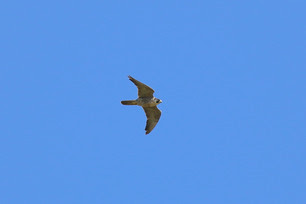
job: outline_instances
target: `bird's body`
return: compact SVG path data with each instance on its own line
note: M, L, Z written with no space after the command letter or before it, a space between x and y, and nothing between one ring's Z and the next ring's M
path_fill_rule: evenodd
M151 132L158 122L161 115L161 111L156 106L162 102L160 99L158 99L153 96L154 90L148 86L138 81L130 76L129 75L129 79L137 86L138 90L138 98L135 100L130 100L122 101L120 102L124 105L135 105L142 106L145 112L147 117L147 121L145 131L146 129L146 134L149 134Z
M157 106L157 102L158 98L157 100L154 96L154 98L140 98L136 99L137 103L138 106L147 107L152 107Z

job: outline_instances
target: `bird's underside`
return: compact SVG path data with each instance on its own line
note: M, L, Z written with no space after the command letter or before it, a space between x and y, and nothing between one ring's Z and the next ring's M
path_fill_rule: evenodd
M135 105L142 106L145 112L147 119L145 130L146 130L146 134L149 134L154 128L158 122L160 118L161 114L161 111L156 106L162 102L160 99L158 99L153 96L154 90L148 86L142 83L130 76L128 76L131 81L137 86L138 90L138 98L135 100L128 100L122 101L120 102L124 105Z

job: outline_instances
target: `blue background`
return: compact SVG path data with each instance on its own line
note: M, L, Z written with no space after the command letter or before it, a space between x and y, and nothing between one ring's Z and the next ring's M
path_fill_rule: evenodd
M251 1L32 1L11 0L1 3L0 98L0 204L43 203L53 204L82 203L90 204L101 203L278 203L306 203L306 138L305 116L306 112L306 60L306 21L305 1L261 0ZM163 100L159 107L164 113L156 127L149 135L145 135L145 115L141 107L120 105L120 100L137 98L137 88L127 79L128 74L155 89L155 96Z

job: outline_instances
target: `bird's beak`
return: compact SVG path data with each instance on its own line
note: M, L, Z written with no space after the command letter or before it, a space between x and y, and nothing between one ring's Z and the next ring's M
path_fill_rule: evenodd
M162 103L162 100L160 100L160 103Z

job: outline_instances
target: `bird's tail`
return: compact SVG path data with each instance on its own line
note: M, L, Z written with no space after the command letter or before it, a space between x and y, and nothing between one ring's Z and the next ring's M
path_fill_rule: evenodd
M120 102L124 105L137 105L137 101L135 100L124 100L126 101L122 101Z

